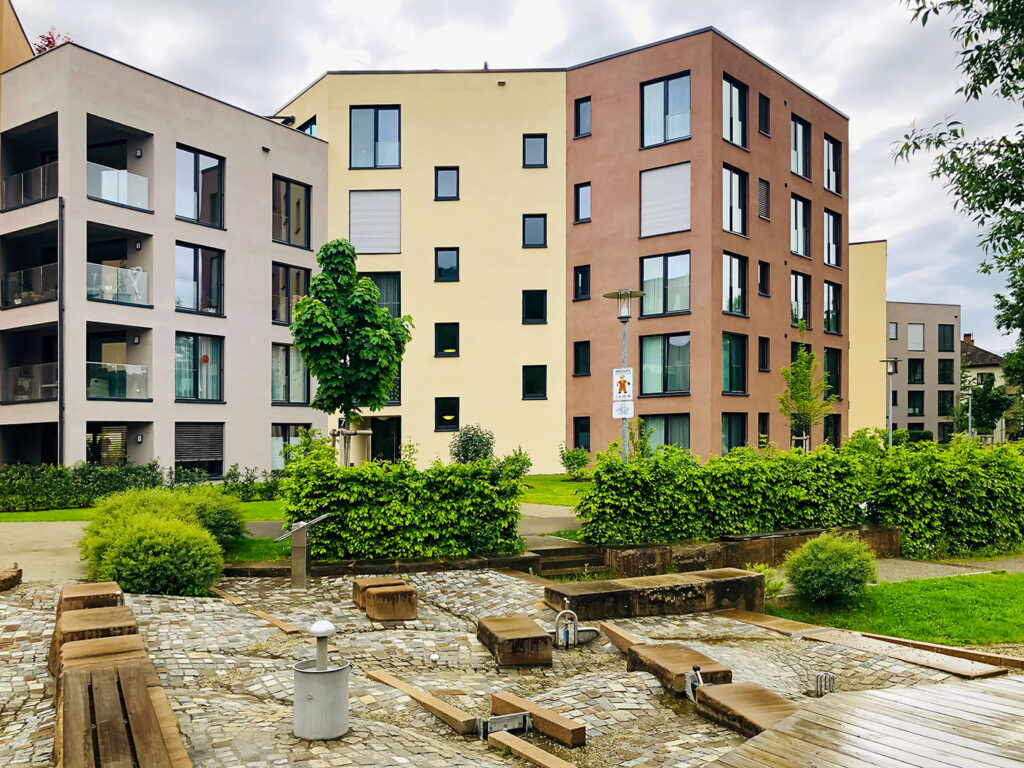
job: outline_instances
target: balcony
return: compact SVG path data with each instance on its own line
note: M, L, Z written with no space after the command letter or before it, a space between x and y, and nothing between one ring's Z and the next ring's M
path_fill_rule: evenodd
M7 176L3 179L2 206L4 210L15 208L39 201L56 197L58 190L58 164L56 160L49 163Z
M21 402L44 401L56 400L58 392L58 364L54 362L10 367L4 372L2 401L7 404Z
M148 195L148 178L124 170L116 169L93 162L87 162L87 194L90 198L145 210L149 210Z
M86 362L87 399L116 400L150 400L148 388L148 367L141 365L109 363Z
M123 268L91 263L87 263L87 298L96 301L106 301L124 304L149 306L148 293L148 274L139 267Z
M58 269L56 262L34 267L8 272L4 283L3 302L3 308L10 308L29 305L40 302L57 299Z

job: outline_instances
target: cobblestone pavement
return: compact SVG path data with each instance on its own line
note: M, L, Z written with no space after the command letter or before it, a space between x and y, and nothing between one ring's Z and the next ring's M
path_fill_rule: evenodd
M475 715L489 716L491 693L508 690L587 723L588 746L571 751L533 734L529 738L580 767L692 768L711 762L744 739L695 715L688 701L666 694L651 674L626 671L625 658L602 637L582 649L556 653L552 668L500 668L474 637L477 619L519 612L551 628L555 613L542 604L542 585L490 570L410 575L421 596L418 620L383 624L371 622L351 604L351 578L319 578L308 592L292 591L284 579L226 579L221 589L246 601L237 606L220 599L131 595L127 597L181 726L196 768L324 768L332 766L425 766L498 768L522 765L472 739L459 737L402 692L369 679L365 672L381 668ZM793 701L806 697L818 672L833 671L839 691L944 681L942 673L837 646L792 640L766 630L708 614L621 620L620 625L652 641L685 643L732 667L736 680L756 680ZM0 767L41 768L52 766L53 686L45 667L58 585L31 581L0 596ZM336 742L302 742L291 735L294 662L312 657L311 640L304 634L288 635L251 613L258 609L303 629L324 616L338 627L332 656L351 660L349 735Z

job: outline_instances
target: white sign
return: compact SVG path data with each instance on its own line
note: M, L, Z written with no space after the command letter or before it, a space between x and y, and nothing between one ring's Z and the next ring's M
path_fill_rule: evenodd
M613 369L613 401L617 402L633 400L633 369L628 367L626 368L617 368Z
M612 414L614 419L629 419L634 417L634 403L631 399L630 401L619 401L613 402Z

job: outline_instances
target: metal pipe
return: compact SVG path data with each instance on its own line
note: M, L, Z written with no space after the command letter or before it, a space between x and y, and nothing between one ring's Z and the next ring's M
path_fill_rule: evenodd
M64 438L65 426L65 388L64 329L65 296L64 285L64 199L61 195L58 199L58 242L57 253L58 275L57 285L58 307L57 327L58 347L58 409L57 432L57 464L65 464Z
M621 342L622 364L623 369L628 367L628 354L627 331L628 318L621 320L622 338ZM622 444L621 453L623 462L628 461L628 418L622 418L621 435Z
M893 436L892 419L892 374L887 373L888 391L888 448L892 449L892 440Z

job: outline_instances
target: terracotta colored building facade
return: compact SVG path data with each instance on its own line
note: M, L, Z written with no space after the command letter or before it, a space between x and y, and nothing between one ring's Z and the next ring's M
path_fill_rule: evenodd
M614 302L602 299L602 294L624 288L645 290L646 296L634 300L628 330L629 363L634 369L635 413L655 429L652 443L677 443L704 457L757 441L760 434L779 447L790 446L789 426L776 400L785 387L779 369L788 364L800 339L798 322L807 324L804 340L817 355L829 387L840 396L831 414L811 431L811 446L841 439L847 430L848 351L846 297L848 241L848 118L716 31L707 29L570 68L566 76L567 104L567 442L599 451L619 437L621 421L612 417L610 372L621 363L621 333Z

